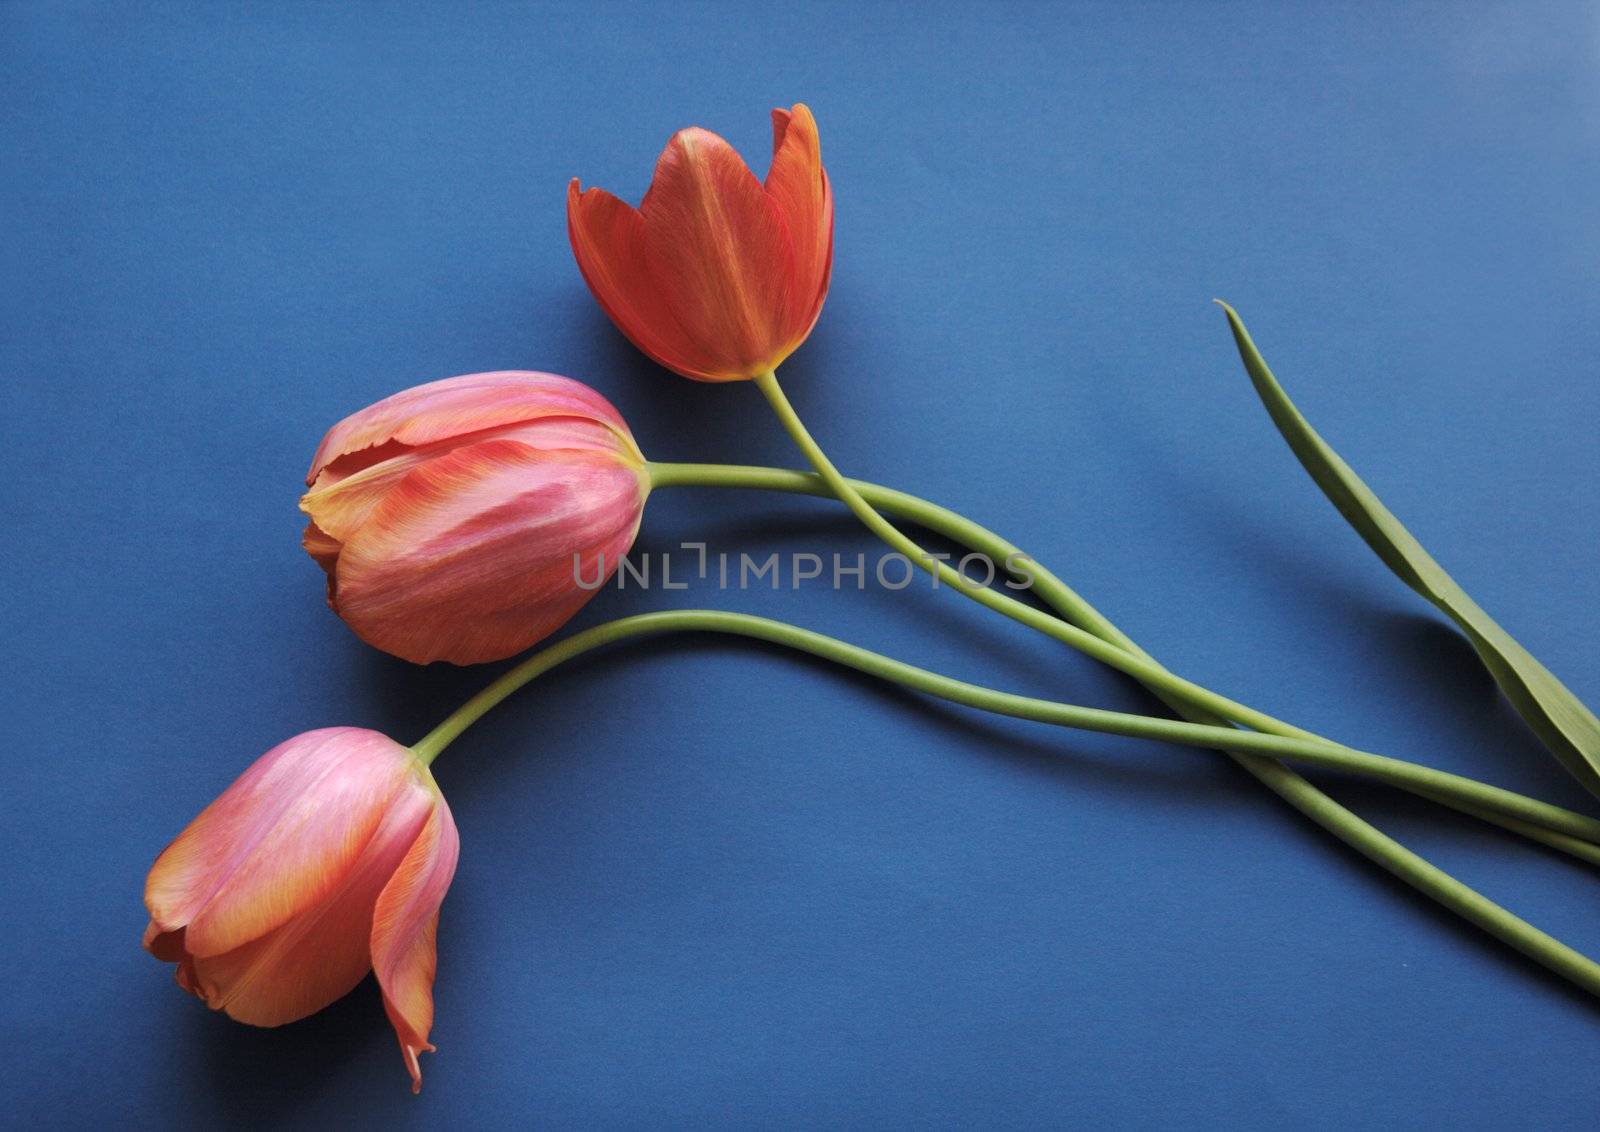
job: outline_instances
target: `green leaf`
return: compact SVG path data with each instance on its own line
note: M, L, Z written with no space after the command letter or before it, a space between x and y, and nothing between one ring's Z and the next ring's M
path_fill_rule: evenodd
M1413 589L1456 622L1520 716L1572 774L1592 792L1600 796L1600 721L1578 698L1472 600L1348 466L1315 431L1283 391L1259 353L1237 313L1220 299L1248 375L1278 430L1321 490L1389 568Z

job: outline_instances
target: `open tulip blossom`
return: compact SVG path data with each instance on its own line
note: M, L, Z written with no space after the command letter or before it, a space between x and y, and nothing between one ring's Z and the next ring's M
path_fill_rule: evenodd
M606 314L640 349L662 365L686 377L706 381L750 380L775 368L806 339L817 320L828 291L833 255L833 196L821 158L817 125L808 107L798 103L790 110L773 110L774 153L765 182L759 182L738 153L720 136L698 127L681 130L672 137L657 162L651 185L637 210L599 187L581 191L576 178L569 184L567 208L569 237L580 269Z
M736 465L647 462L619 413L595 391L572 379L522 370L455 377L399 392L335 424L316 451L300 506L309 517L303 546L326 573L328 603L365 642L412 661L474 663L507 657L557 632L598 590L634 543L649 492L671 486L759 489L835 498L892 548L959 594L1133 677L1181 719L1097 710L961 682L786 623L720 610L669 610L621 618L571 634L520 661L409 748L374 731L336 727L303 733L264 754L161 853L148 875L146 948L176 965L180 985L240 1021L271 1027L306 1016L345 994L373 969L416 1088L432 1024L436 917L458 860L457 829L429 768L440 752L495 705L554 666L601 647L672 632L726 633L796 650L939 698L998 715L1220 750L1312 821L1406 883L1591 993L1600 995L1600 965L1445 873L1322 792L1283 762L1326 767L1383 781L1590 863L1600 863L1600 819L1464 777L1334 742L1203 687L1165 668L1064 582L1005 539L951 510L887 487L845 478L811 435L779 386L775 369L812 333L828 291L833 252L833 200L811 111L801 104L774 112L774 160L763 184L719 136L683 129L670 140L638 209L601 190L568 186L567 231L582 276L618 329L659 364L696 381L753 381L815 473ZM1298 458L1387 565L1460 625L1515 708L1576 777L1600 794L1600 721L1461 590L1291 405L1230 308L1229 321L1251 380ZM969 579L903 533L896 518L996 563L1025 561L1038 606Z

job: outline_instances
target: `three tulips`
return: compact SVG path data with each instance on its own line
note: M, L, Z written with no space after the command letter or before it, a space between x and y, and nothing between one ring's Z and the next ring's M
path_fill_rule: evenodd
M498 372L457 377L402 391L335 424L317 447L306 482L304 547L326 574L328 604L363 641L412 662L480 663L514 655L560 629L598 590L633 544L652 482L632 433L610 402L580 382L543 372ZM176 965L179 985L240 1021L270 1027L323 1009L375 970L413 1082L420 1089L419 1052L429 1050L437 915L457 861L458 837L449 810L419 752L371 731L335 727L298 735L263 755L160 854L146 882L147 950ZM647 354L683 375L710 381L737 380L771 370L803 342L820 314L832 265L832 202L811 112L801 105L774 113L774 157L765 187L724 140L700 128L679 131L661 156L650 191L637 211L601 190L569 191L569 232L580 269L607 313Z
M1576 855L1600 858L1600 822L1520 795L1325 740L1182 679L1159 665L1067 586L1036 564L1028 572L1050 613L964 578L925 553L884 514L901 515L999 563L1018 559L1018 548L956 513L896 491L845 479L805 428L778 386L775 370L812 332L828 292L833 252L833 199L812 114L802 105L773 112L773 162L763 183L723 139L699 128L679 131L666 146L638 209L599 189L568 186L567 225L576 263L598 302L622 333L659 364L694 381L754 381L815 471L648 463L618 412L594 390L565 377L533 372L474 373L399 392L333 425L316 451L306 483L304 548L326 573L328 604L364 642L411 661L470 664L507 658L554 634L596 593L634 543L651 488L686 485L789 491L837 497L874 532L962 594L1129 674L1163 697L1187 722L1096 711L969 686L782 623L712 611L681 611L621 619L566 639L524 660L412 747L355 727L306 731L265 753L158 856L146 886L147 949L177 966L177 982L212 1007L251 1025L278 1026L322 1009L374 971L415 1088L432 1024L436 921L459 856L456 827L428 765L467 726L530 679L585 650L662 632L714 630L775 642L977 708L1049 722L1225 749L1277 794L1392 873L1597 994L1600 968L1390 840L1276 760L1291 759L1368 774Z

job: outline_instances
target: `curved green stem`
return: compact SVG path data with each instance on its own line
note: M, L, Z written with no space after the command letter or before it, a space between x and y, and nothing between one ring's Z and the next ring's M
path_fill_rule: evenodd
M1010 542L960 514L916 496L874 483L852 479L847 482L869 505L908 520L998 564L1026 558L1033 591L1054 610L1090 626L1097 635L1130 652L1138 647L1065 583ZM1511 809L1486 803L1470 789L1437 791L1420 775L1385 772L1398 765L1431 774L1443 773L1401 760L1387 758L1383 772L1351 763L1344 768L1372 777L1591 862L1600 863L1600 819L1494 787L1499 796L1519 799ZM834 499L827 484L817 474L760 466L681 463L650 463L652 488L693 486L766 490ZM1325 738L1275 719L1266 734L1329 743ZM1217 717L1194 712L1189 716L1193 722L1218 723ZM1475 780L1452 775L1460 784L1482 785Z
M1537 930L1459 882L1332 799L1307 780L1275 760L1229 748L1230 757L1280 797L1367 858L1501 940L1592 991L1596 988L1582 972L1574 974L1567 964L1527 945L1525 932ZM1230 720L1270 733L1304 735L1302 731L1213 694L1169 673L1059 578L1035 587L1042 597L1066 622L1107 651L1057 629L1054 617L1041 624L1030 607L985 589L979 593L954 571L943 568L951 584L978 601L1135 677L1177 713L1194 722L1219 723ZM781 422L829 488L865 525L894 547L929 566L917 545L877 514L841 474L809 434L770 371L756 380ZM1595 965L1579 955L1589 969Z
M800 627L751 615L711 610L662 611L622 618L571 636L526 658L471 699L412 748L426 764L476 720L534 678L586 652L633 637L685 631L714 632L752 638L788 647L944 700L996 714L1067 727L1216 749L1242 750L1355 773L1514 820L1538 825L1557 835L1575 839L1600 836L1600 822L1479 781L1381 755L1358 751L1318 739L1290 738L1220 726L1084 707L1007 693L947 677Z
M662 611L622 618L579 633L541 651L513 667L460 708L411 749L426 764L432 762L445 747L485 713L539 675L588 651L624 640L681 631L716 632L760 640L791 648L942 699L1002 715L1094 731L1208 747L1267 751L1319 765L1351 767L1357 763L1392 763L1376 755L1362 755L1319 741L1292 739L1235 729L1075 706L1001 692L944 676L796 626L746 614L707 610ZM1414 882L1540 962L1600 996L1600 966L1417 857ZM1472 784L1488 804L1506 804L1494 787ZM1439 789L1460 789L1453 776L1432 771Z
M780 387L771 370L753 380L765 395L786 431L836 497L880 539L941 582L999 613L1068 645L1140 681L1151 690L1174 697L1194 707L1260 731L1273 731L1276 720L1170 672L1141 652L1116 644L1072 623L1074 618L1061 619L971 580L927 552L877 512L835 466L807 430Z

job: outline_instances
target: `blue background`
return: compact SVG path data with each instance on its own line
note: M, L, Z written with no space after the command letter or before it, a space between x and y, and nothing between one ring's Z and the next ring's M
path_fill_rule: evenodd
M951 504L1026 544L1175 670L1311 729L1593 810L1498 697L1466 645L1370 555L1305 478L1253 399L1212 296L1231 300L1306 413L1476 597L1589 702L1600 700L1596 419L1600 409L1600 17L1592 5L897 6L147 5L20 3L0 9L0 401L7 763L2 868L9 959L0 1091L19 1126L450 1124L454 1127L1406 1126L1553 1127L1593 1120L1600 1007L1357 860L1218 755L981 719L751 644L695 638L614 652L538 683L458 743L437 766L462 830L463 862L443 912L436 1043L414 1100L373 984L290 1028L260 1032L207 1013L140 949L142 875L163 844L258 753L294 731L336 723L374 726L410 742L486 679L486 671L412 668L366 649L323 607L321 575L298 548L300 478L326 426L391 390L456 373L522 366L571 373L615 399L652 458L797 463L753 388L695 386L648 365L603 320L571 263L561 210L570 175L637 199L670 131L695 122L722 132L765 170L769 107L805 99L817 113L838 203L836 275L819 328L784 372L800 410L845 469ZM714 605L765 612L1010 690L1151 711L1125 682L946 593L831 590L605 594L580 623L659 606ZM1379 789L1326 778L1340 799L1565 940L1600 949L1594 873ZM664 491L649 505L642 551L703 537L735 551L876 551L836 506L740 493Z

